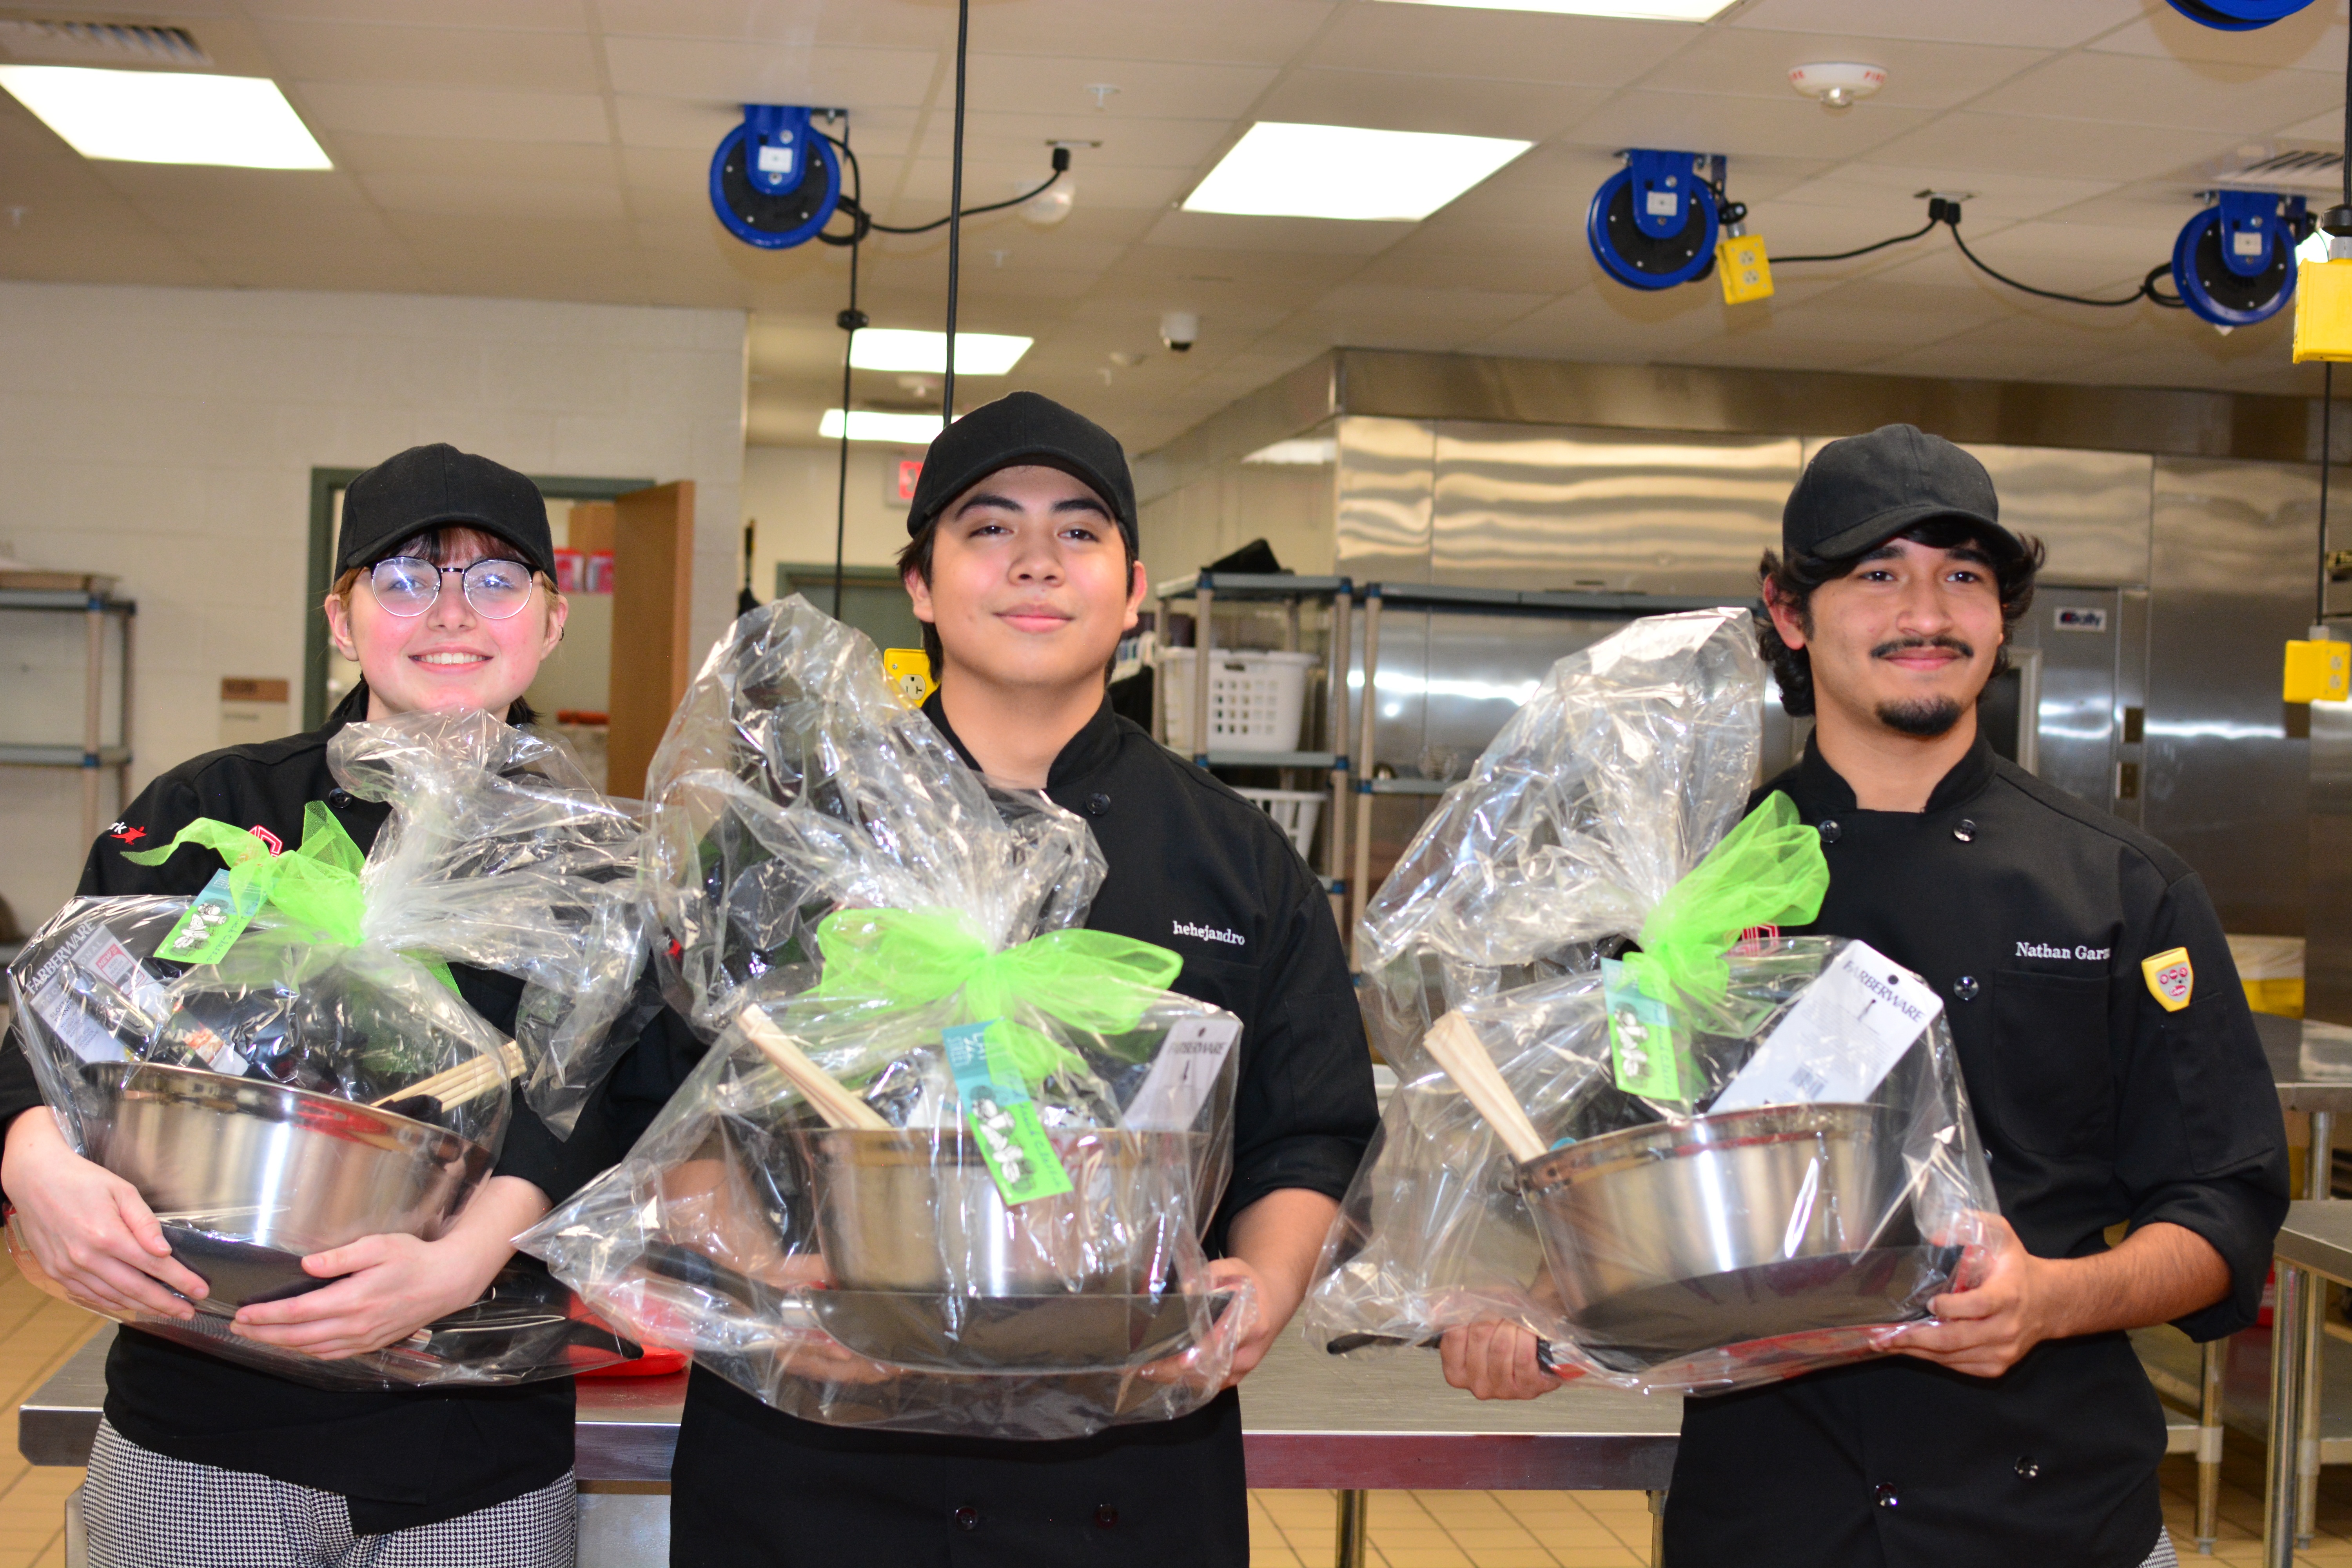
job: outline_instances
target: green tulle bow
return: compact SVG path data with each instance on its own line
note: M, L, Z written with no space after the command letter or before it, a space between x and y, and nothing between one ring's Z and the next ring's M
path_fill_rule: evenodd
M194 844L216 851L227 866L228 887L237 910L255 911L265 902L272 906L286 923L309 929L337 945L359 946L365 903L359 877L365 857L324 805L314 801L305 805L303 839L298 849L278 855L258 834L208 816L185 825L170 842L149 851L126 853L123 858L141 865L159 865L184 844Z
M1065 1047L1009 1016L1016 1002L1081 1029L1108 1037L1135 1029L1154 997L1181 972L1181 959L1164 948L1116 934L1085 930L1055 931L993 952L953 910L871 909L838 911L820 923L816 940L825 965L817 996L917 1007L961 994L961 1012L971 1021L991 1020L990 1051L1033 1084L1063 1068L1083 1070L1085 1064Z
M1664 1002L1679 992L1711 1000L1724 996L1730 978L1725 954L1743 931L1752 927L1805 925L1817 918L1830 877L1818 832L1801 821L1789 795L1776 791L1740 822L1654 906L1637 934L1640 952L1629 952L1622 962L1639 978L1643 993Z

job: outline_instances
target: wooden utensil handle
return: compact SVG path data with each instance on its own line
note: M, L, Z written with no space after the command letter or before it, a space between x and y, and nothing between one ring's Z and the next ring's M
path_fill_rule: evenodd
M399 1090L367 1102L373 1109L420 1096L429 1097L445 1105L468 1099L497 1082L499 1070L487 1058L475 1058ZM510 1041L500 1047L499 1055L509 1077L518 1076L524 1070L525 1059L520 1046Z
M1423 1039L1432 1056L1498 1135L1515 1159L1523 1163L1541 1157L1548 1147L1470 1026L1458 1013L1449 1012L1434 1023Z
M867 1104L845 1089L837 1080L816 1065L757 1007L745 1007L737 1017L748 1038L803 1094L828 1126L838 1129L892 1131L891 1125Z

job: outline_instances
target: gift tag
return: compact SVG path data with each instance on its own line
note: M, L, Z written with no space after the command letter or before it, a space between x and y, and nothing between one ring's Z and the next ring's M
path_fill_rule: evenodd
M1857 941L1845 947L1806 990L1710 1108L1710 1113L1790 1103L1855 1103L1866 1101L1890 1070L1941 1012L1942 1002L1931 986L1867 945Z
M245 930L262 902L257 895L249 908L240 909L230 889L229 873L225 868L213 876L159 947L156 956L186 964L216 963Z
M1621 1090L1644 1099L1675 1100L1685 1099L1679 1053L1675 1046L1672 1020L1665 1005L1643 992L1637 977L1617 960L1602 960L1603 990L1616 1085Z
M1074 1189L1017 1072L997 1071L985 1040L990 1022L948 1026L941 1033L969 1124L1000 1192L1008 1205L1067 1193Z
M1122 1115L1128 1131L1190 1131L1241 1031L1240 1020L1229 1018L1193 1018L1178 1022L1171 1029L1142 1085Z

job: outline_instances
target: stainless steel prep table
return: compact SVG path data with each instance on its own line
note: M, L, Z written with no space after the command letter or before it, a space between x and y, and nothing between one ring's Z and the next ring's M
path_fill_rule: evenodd
M1377 1489L1600 1489L1647 1491L1656 1510L1671 1475L1681 1415L1681 1399L1570 1386L1534 1402L1481 1402L1444 1384L1433 1352L1421 1352L1343 1360L1317 1352L1296 1333L1286 1333L1243 1389L1248 1483L1260 1488L1337 1491L1339 1568L1361 1568L1370 1491ZM593 1489L616 1483L666 1483L686 1388L684 1374L649 1379L590 1379L581 1385L576 1472L595 1502L616 1504L605 1541L627 1551L594 1551L596 1532L584 1517L582 1568L615 1568L666 1560L666 1518L643 1518L654 1499L596 1497ZM85 1465L100 1419L108 1328L27 1398L18 1412L18 1448L36 1466ZM2192 1452L2198 1429L2189 1417L2168 1413L2168 1452Z

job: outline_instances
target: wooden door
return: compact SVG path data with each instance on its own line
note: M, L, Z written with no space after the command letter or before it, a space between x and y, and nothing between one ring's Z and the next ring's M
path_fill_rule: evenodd
M614 501L614 592L608 744L608 792L616 796L642 798L647 768L690 679L689 599L692 582L694 482L677 481L622 495Z

